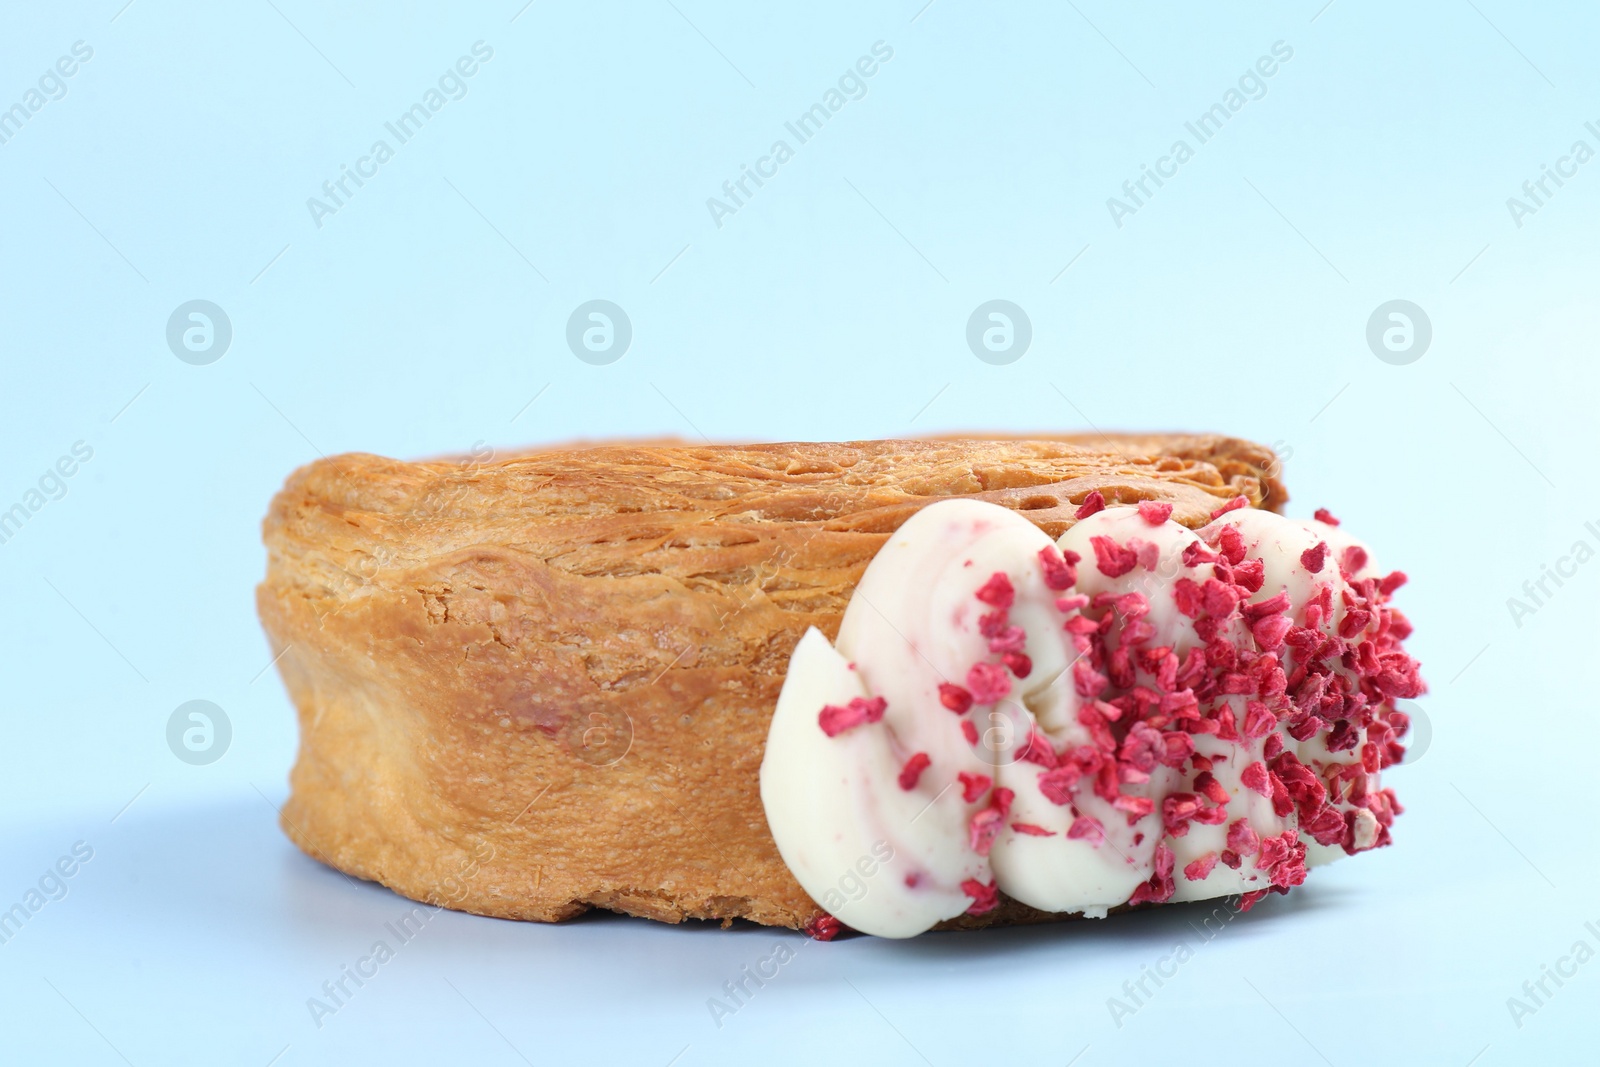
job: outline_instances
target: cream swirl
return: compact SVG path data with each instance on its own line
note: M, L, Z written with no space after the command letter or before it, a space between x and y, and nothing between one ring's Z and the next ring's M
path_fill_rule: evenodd
M1398 646L1409 627L1386 601L1405 576L1376 577L1367 550L1330 522L1294 520L1231 503L1198 532L1172 522L1165 504L1105 508L1094 493L1057 543L1019 514L994 504L956 498L921 509L884 544L862 575L832 645L813 627L797 643L773 718L761 771L762 802L779 851L802 887L841 923L880 936L909 937L953 916L994 908L1000 892L1041 910L1101 916L1117 905L1261 893L1300 884L1307 865L1386 843L1396 805L1377 772L1399 758L1406 721L1392 701L1422 692L1415 665ZM888 850L892 856L852 900L839 891L840 876Z

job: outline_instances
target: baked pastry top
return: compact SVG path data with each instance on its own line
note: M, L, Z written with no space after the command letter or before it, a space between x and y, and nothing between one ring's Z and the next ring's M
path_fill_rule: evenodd
M923 505L954 496L989 501L1018 511L1054 538L1073 523L1076 507L1094 490L1110 503L1169 502L1176 522L1198 528L1233 497L1276 511L1286 499L1271 450L1239 439L1204 435L1095 435L1057 438L728 445L620 444L555 449L491 461L402 462L361 453L327 458L296 471L275 498L263 526L269 562L257 605L300 720L301 742L282 819L287 834L314 858L412 897L486 915L557 921L596 906L667 921L717 917L801 928L821 913L784 866L767 828L757 785L764 741L791 650L809 625L832 638L858 577L889 534ZM972 926L1049 917L1012 901L950 925Z

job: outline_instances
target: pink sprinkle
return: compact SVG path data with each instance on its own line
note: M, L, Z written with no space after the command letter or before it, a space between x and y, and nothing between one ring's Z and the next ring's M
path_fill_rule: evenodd
M973 702L972 694L962 686L946 682L941 682L938 687L940 701L943 706L957 714L963 714L970 708Z
M1186 879L1192 881L1201 881L1208 876L1217 863L1218 857L1217 852L1211 851L1193 861L1184 867L1183 872Z
M1138 555L1133 551L1120 545L1110 537L1102 536L1093 536L1090 541L1095 553L1097 567L1102 574L1110 578L1120 577L1131 571L1138 564Z
M909 791L914 789L922 772L932 763L928 753L918 752L909 758L904 765L898 777L898 783L903 790Z
M976 727L971 720L962 720L961 725L962 732L969 745L977 745L979 740L979 735Z
M966 879L961 884L961 889L974 901L965 913L973 915L983 914L996 908L998 904L998 891L996 881L991 881L986 885L974 879Z
M1097 846L1105 840L1105 829L1099 820L1091 816L1080 816L1074 820L1066 835L1069 839L1082 840L1087 840L1093 845Z
M1014 589L1009 577L1003 572L997 570L975 594L979 600L1001 610L1009 610L1014 600Z
M1272 793L1267 769L1264 763L1257 761L1245 767L1241 773L1240 778L1241 784L1264 797L1270 797Z
M992 780L989 776L979 773L960 771L958 776L963 792L963 798L966 802L971 803L977 800L991 788Z
M1075 565L1082 559L1077 553L1068 551L1065 555L1053 545L1046 545L1038 554L1047 587L1056 591L1062 591L1074 586L1076 579Z
M1302 552L1300 559L1301 566L1312 574L1320 573L1325 565L1329 551L1328 543L1319 541L1315 546Z
M1314 513L1314 519L1327 525L1336 527L1340 525L1340 521L1336 518L1325 508L1317 508Z
M1014 831L1033 836L1055 836L1055 832L1044 828L1035 824L1019 822L1010 823L1010 828Z
M967 688L976 704L993 704L1011 692L1011 682L1002 666L981 661L970 668L966 680Z
M1080 506L1076 509L1075 518L1079 520L1085 519L1105 508L1105 500L1103 494L1096 489L1088 494Z
M846 706L826 705L819 714L819 725L827 736L832 737L864 723L874 723L882 720L886 707L886 701L883 697L864 698L859 697L851 699Z
M1247 507L1249 502L1247 497L1241 495L1235 497L1219 508L1210 513L1210 517L1213 521L1221 517L1222 515L1235 510Z
M1138 511L1142 519L1151 526L1160 526L1168 520L1173 510L1172 503L1146 500L1139 503Z

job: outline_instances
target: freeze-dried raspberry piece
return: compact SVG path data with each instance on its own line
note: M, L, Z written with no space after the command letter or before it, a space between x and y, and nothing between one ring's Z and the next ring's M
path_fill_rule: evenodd
M1302 824L1302 831L1308 834L1321 845L1330 846L1340 843L1343 839L1345 831L1345 820L1339 811L1331 805L1324 807L1310 820Z
M1152 542L1145 541L1136 537L1131 537L1127 545L1128 549L1134 553L1139 566L1153 572L1158 569L1160 558L1160 546Z
M1184 867L1183 872L1186 879L1192 881L1200 881L1206 878L1215 866L1218 860L1218 855L1215 851L1211 851L1192 861Z
M973 879L966 879L961 884L962 891L974 901L967 909L966 914L977 915L993 910L998 904L998 889L995 880L985 884Z
M1158 844L1155 849L1154 868L1155 872L1148 881L1138 884L1128 900L1128 904L1151 903L1161 903L1170 899L1175 891L1175 881L1173 877L1175 854L1165 844Z
M1243 561L1247 552L1242 535L1236 526L1230 525L1224 525L1218 529L1216 547L1223 560L1231 566L1237 565Z
M1287 591L1283 591L1270 598L1257 602L1244 604L1240 611L1246 619L1255 620L1286 612L1291 607L1292 601Z
M1320 573L1325 565L1329 552L1329 545L1323 541L1319 541L1315 546L1302 552L1300 559L1301 566L1311 574Z
M992 807L986 807L973 814L969 824L969 846L980 856L989 856L994 841L1003 827L1003 817L999 811Z
M1058 758L1049 740L1031 725L1028 739L1017 753L1018 759L1036 764L1049 769L1055 768L1058 763Z
M1327 525L1336 527L1340 525L1340 521L1336 518L1325 508L1319 508L1314 511L1314 519Z
M1148 524L1152 526L1161 526L1170 518L1173 508L1172 503L1146 500L1139 503L1138 510L1140 517Z
M1390 595L1408 581L1408 577L1403 571L1395 570L1380 580L1378 588L1380 593L1386 596Z
M1075 791L1075 786L1082 774L1081 770L1075 763L1067 761L1039 775L1038 783L1041 794L1053 804L1064 806L1071 802Z
M915 788L921 774L931 763L931 759L926 752L918 752L909 758L903 766L898 778L898 783L903 790L909 791Z
M1006 651L1002 657L1002 661L1006 668L1019 679L1028 677L1032 670L1032 661L1030 657L1021 651Z
M962 787L963 799L969 803L975 802L992 787L992 779L987 775L965 771L959 771L958 778Z
M1056 836L1055 831L1049 830L1036 824L1020 822L1014 822L1009 825L1013 831L1032 836Z
M846 706L825 705L819 714L819 725L827 736L832 737L865 723L874 723L882 720L886 707L886 701L883 697L864 698L859 697L851 699Z
M1203 599L1200 585L1188 577L1180 577L1173 585L1173 599L1179 613L1191 619L1198 617L1203 609Z
M1079 520L1085 519L1105 508L1105 500L1103 495L1099 490L1094 490L1087 495L1082 503L1075 511L1075 518Z
M1262 559L1247 559L1232 568L1232 577L1235 584L1252 594L1260 591L1264 582L1265 574L1265 565Z
M1014 602L1014 588L1009 578L1004 572L995 571L975 595L979 600L1001 610L1008 610Z
M1004 669L998 665L981 662L970 667L966 680L966 687L977 704L992 704L1008 695L1011 690L1011 683Z
M1105 841L1105 829L1099 820L1091 816L1080 816L1074 820L1067 833L1068 838L1078 840L1085 840L1096 847Z
M1219 508L1211 512L1210 518L1214 521L1229 512L1242 508L1247 507L1249 502L1247 497L1241 495L1233 498Z
M1105 576L1111 578L1120 577L1130 572L1138 563L1138 556L1134 551L1117 543L1114 539L1101 535L1091 537L1091 544L1095 552L1097 569Z
M1260 839L1257 833L1245 819L1239 819L1229 825L1226 838L1229 851L1239 856L1247 856L1255 854L1259 850Z
M1279 614L1266 616L1255 620L1251 625L1251 632L1257 644L1263 651L1275 652L1283 646L1285 639L1293 624L1287 616Z
M1269 734L1277 722L1267 704L1253 700L1246 703L1246 714L1242 729L1243 736L1250 739L1259 739Z
M833 940L843 931L847 928L836 918L824 912L811 920L801 929L804 934L814 940L825 942Z
M1267 890L1257 890L1242 894L1239 900L1239 912L1244 913L1249 911L1262 899L1269 894Z
M946 682L941 682L938 687L939 698L942 705L956 714L962 714L969 710L973 702L972 694L962 686Z
M1077 553L1070 551L1063 553L1054 545L1047 545L1038 552L1046 586L1054 591L1062 591L1072 587L1076 581L1076 564L1082 559Z
M1264 763L1257 761L1246 766L1240 774L1241 784L1264 797L1271 798L1272 790L1269 781L1269 773Z
M1228 792L1210 771L1205 771L1196 776L1194 783L1195 790L1217 805L1226 805L1230 799Z
M1238 602L1238 595L1234 588L1212 577L1204 582L1201 588L1202 604L1207 614L1219 618L1225 618L1231 615Z
M1113 807L1128 813L1130 817L1130 822L1148 815L1154 811L1154 802L1151 798L1126 795L1126 793L1118 796L1112 801Z

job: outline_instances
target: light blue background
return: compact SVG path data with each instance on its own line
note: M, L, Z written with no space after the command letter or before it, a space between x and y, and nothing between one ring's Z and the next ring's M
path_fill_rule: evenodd
M1286 1057L1291 1063L1593 1063L1600 963L1591 963L1518 1029L1505 1002L1596 925L1592 663L1600 563L1589 562L1520 626L1505 603L1600 521L1595 489L1596 161L1517 227L1505 203L1600 119L1594 12L1577 4L1139 5L807 4L780 11L694 0L629 4L325 5L283 0L217 5L113 1L7 10L0 38L0 107L10 106L79 39L95 54L0 150L0 311L6 405L0 424L0 509L12 505L80 439L94 456L0 551L0 642L5 720L0 908L80 839L95 856L0 953L0 1061L147 1064L877 1062L1124 1062L1138 1054ZM442 913L319 1031L304 1004L408 905L305 860L275 829L296 730L253 613L261 514L287 472L321 453L362 450L407 457L625 434L772 440L1094 428L1215 429L1281 445L1296 514L1325 503L1414 580L1401 594L1430 683L1431 747L1391 777L1407 807L1394 848L1339 865L1233 923L1119 1029L1105 1003L1203 918L1199 906L1043 929L813 945L780 931L663 926L608 916L551 928ZM1139 213L1114 225L1105 202L1281 39L1294 57ZM480 39L494 58L321 229L305 204ZM735 215L715 226L705 204L880 39L894 58ZM1032 347L1007 367L980 363L963 340L970 311L993 297L1016 301L1032 319ZM165 747L168 714L194 697L225 707L235 735L220 763L188 767ZM593 297L625 307L635 338L619 362L592 367L565 347L567 315ZM218 363L180 363L163 338L173 308L199 297L226 309L235 337ZM1435 337L1417 363L1381 363L1363 338L1373 308L1400 297L1426 309ZM719 1030L704 1003L781 939L799 950L777 979Z

